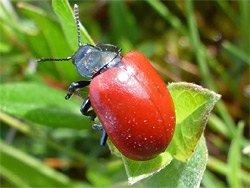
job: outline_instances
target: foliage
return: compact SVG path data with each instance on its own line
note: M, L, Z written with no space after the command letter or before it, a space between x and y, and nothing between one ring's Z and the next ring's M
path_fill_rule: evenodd
M186 1L81 1L55 1L12 2L5 0L0 2L0 82L0 104L1 138L0 146L1 156L0 172L1 176L1 187L80 187L127 186L128 182L136 187L198 187L201 181L203 187L246 187L250 186L249 147L249 53L249 1L228 2L219 0L198 2ZM81 39L83 43L113 43L123 48L122 55L131 50L140 51L150 59L154 67L166 83L175 82L168 85L176 107L177 122L175 136L165 153L150 161L139 162L111 155L108 148L99 146L100 133L91 129L88 118L81 116L79 111L82 100L76 97L65 101L66 90L71 82L83 79L76 71L70 62L44 62L37 64L36 59L44 57L61 58L71 56L77 49L77 33L72 8L74 3L78 3L81 23ZM216 108L208 118L210 112L219 97L215 92L222 94L222 99L216 104ZM87 94L87 88L79 91L84 98ZM177 81L194 82L202 87ZM119 155L111 143L111 150ZM206 121L209 125L204 132ZM214 91L208 91L205 87Z

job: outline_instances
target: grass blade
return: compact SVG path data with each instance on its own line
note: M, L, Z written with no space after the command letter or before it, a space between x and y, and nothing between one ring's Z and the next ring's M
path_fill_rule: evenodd
M243 50L239 49L239 48L228 41L224 41L222 45L226 50L239 59L243 62L247 64L249 67L250 65L250 59L249 55L246 54Z
M226 187L225 183L218 178L211 172L208 170L206 170L204 174L204 176L202 180L202 184L206 187L208 188L211 187L209 188L216 187Z
M197 27L193 12L193 5L192 0L189 0L185 1L187 13L187 18L190 35L190 38L193 44L195 51L197 62L201 70L203 79L207 86L211 89L215 91L217 91L217 89L212 79L211 78L209 69L206 63L206 59L204 51L200 41L199 33ZM231 134L234 134L235 126L235 125L230 115L221 101L220 100L217 104L218 109L221 115L226 122L227 122L229 130L230 130Z
M228 163L230 167L228 172L227 175L227 179L231 187L235 187L236 188L241 187L241 181L237 174L239 174L241 167L241 160L240 141L241 143L244 127L244 123L242 122L241 121L238 125L237 132L233 140L232 141L229 151L228 158Z
M195 54L196 56L197 62L201 70L203 79L206 83L207 86L211 89L215 91L217 90L214 85L212 81L210 76L210 72L206 62L206 57L202 50L201 45L199 34L194 16L193 11L193 5L192 0L189 0L185 1L187 13L187 18L190 36L190 38L195 50Z
M40 140L44 142L50 146L50 147L67 154L78 160L83 162L84 164L91 165L96 165L96 161L93 159L85 155L84 154L68 148L63 145L58 143L46 136L46 132L39 127L34 124L29 125L22 122L8 115L3 113L0 110L0 120L6 123L12 127L23 133L32 137Z
M238 16L235 11L230 5L229 2L225 1L217 0L216 1L218 4L229 18L235 23L237 24L238 22L237 16Z
M210 170L222 175L226 176L228 172L230 169L230 167L225 163L220 160L215 158L216 157L209 156L207 168L210 169ZM249 172L247 172L241 169L236 176L241 179L243 183L244 181L246 184L250 185L250 176Z
M168 22L173 26L171 27L173 27L178 30L181 34L186 35L188 34L188 32L184 25L182 24L181 20L170 12L169 10L161 1L157 0L151 1L152 0L147 0L147 3L153 8Z
M53 169L46 166L42 163L34 158L24 153L19 150L8 145L0 140L1 162L1 174L20 187L24 185L30 187L69 187L73 185L70 179L64 175L58 172ZM31 177L32 174L32 179Z
M241 20L241 24L243 35L243 41L242 39L243 45L243 50L246 52L244 53L250 54L250 34L249 36L250 30L250 23L249 25L250 19L250 5L249 1L239 1L240 6Z

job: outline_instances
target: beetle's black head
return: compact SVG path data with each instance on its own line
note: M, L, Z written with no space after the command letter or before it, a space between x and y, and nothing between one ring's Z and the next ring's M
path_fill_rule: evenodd
M77 24L78 39L78 43L79 49L74 53L72 57L68 57L63 59L56 59L50 58L38 59L38 62L45 61L67 61L71 59L78 73L84 77L88 78L92 78L95 76L106 66L106 69L108 64L112 65L112 66L119 62L121 57L119 54L121 50L122 49L117 46L116 46L109 44L98 44L95 46L88 44L86 44L82 45L80 38L80 30L79 23L78 10L78 6L76 5L75 4L74 8L76 24Z
M78 51L72 56L72 62L74 65L79 74L80 74L84 77L89 78L93 78L102 68L113 60L115 59L118 54L116 51L102 51L102 49L97 46L94 46L87 44L84 45L79 47Z

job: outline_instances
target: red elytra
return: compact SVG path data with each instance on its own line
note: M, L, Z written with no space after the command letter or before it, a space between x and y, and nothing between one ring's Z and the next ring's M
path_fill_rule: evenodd
M127 53L121 60L123 67L113 67L95 77L91 82L89 88L89 95L92 107L96 113L109 137L112 142L122 154L131 159L139 161L149 160L164 152L169 144L173 136L175 127L175 110L172 98L165 84L144 55L135 51Z

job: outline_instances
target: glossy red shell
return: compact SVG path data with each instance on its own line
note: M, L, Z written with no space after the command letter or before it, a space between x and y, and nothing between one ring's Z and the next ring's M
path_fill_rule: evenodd
M170 94L165 84L161 79L145 56L138 52L133 51L127 53L122 59L123 67L114 67L95 77L92 81L89 87L89 95L92 106L100 120L110 139L122 154L131 159L140 161L152 159L162 152L164 152L171 140L174 132L175 124L175 111L173 102Z

